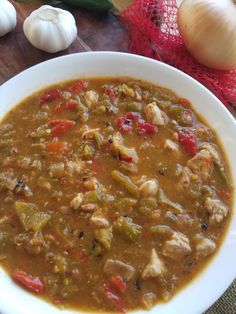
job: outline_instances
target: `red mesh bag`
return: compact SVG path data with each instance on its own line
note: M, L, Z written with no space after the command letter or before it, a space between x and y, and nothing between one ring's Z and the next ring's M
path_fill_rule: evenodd
M120 16L121 20L129 31L130 37L130 48L131 52L153 58L160 61L167 63L179 69L188 74L203 84L210 90L226 105L230 103L236 107L236 70L230 71L221 71L211 69L200 64L190 55L186 49L178 30L177 23L177 7L176 0L134 0L132 4L123 11Z

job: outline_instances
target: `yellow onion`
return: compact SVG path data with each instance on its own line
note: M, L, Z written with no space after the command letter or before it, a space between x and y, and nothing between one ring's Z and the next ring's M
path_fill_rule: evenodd
M223 70L227 70L236 69L236 0L184 0L179 7L177 17L179 31L188 51L202 64L211 68Z

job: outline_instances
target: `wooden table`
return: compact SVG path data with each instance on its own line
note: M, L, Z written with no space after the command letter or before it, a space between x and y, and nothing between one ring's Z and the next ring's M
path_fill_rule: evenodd
M133 1L131 0L113 0L116 8L116 10L107 14L102 14L92 13L85 10L72 9L64 5L60 7L70 10L74 16L76 20L78 28L78 35L74 43L66 50L57 54L47 54L33 47L24 36L22 26L23 22L30 12L38 7L38 5L26 5L17 3L13 1L11 2L14 4L18 14L18 20L17 27L10 33L0 39L0 85L13 76L23 70L37 63L59 56L72 53L94 50L106 50L128 52L128 35L119 21L118 12ZM232 113L236 118L236 110L229 108Z
M37 63L59 56L72 53L94 50L103 50L128 51L128 36L115 15L111 14L102 14L91 13L84 10L71 10L69 7L61 6L62 8L69 9L73 14L76 20L78 27L78 35L74 43L66 50L57 54L48 54L34 48L26 39L23 32L22 25L24 20L32 10L37 8L39 6L33 5L24 5L12 1L18 13L18 21L16 29L11 33L0 39L0 84L4 82L17 73Z
M35 49L26 39L23 33L22 26L24 19L28 16L31 11L38 7L35 5L24 5L11 1L15 6L18 13L18 23L16 29L11 33L0 39L0 85L13 76L23 70L37 63L59 56L72 53L94 50L107 50L128 52L128 35L119 21L117 14L111 12L103 15L89 12L84 10L75 10L63 5L60 7L70 10L75 17L78 27L78 35L75 41L70 47L70 48L60 53L51 55ZM217 304L208 311L207 314L223 313L222 310L221 305L224 301L220 300ZM114 0L117 9L121 10L133 0ZM236 118L236 110L229 106L228 108ZM232 287L231 285L231 290L236 291L236 281ZM233 312L226 314L236 313L236 306ZM235 294L233 294L233 298L235 298Z

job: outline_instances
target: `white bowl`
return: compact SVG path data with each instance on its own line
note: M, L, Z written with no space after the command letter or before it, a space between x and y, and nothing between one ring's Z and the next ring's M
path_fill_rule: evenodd
M196 112L200 113L215 131L220 139L229 162L234 186L236 181L236 165L235 161L236 145L236 124L233 118L217 98L204 87L187 75L165 64L146 58L129 54L109 52L90 52L69 55L50 60L32 67L11 79L0 87L0 118L7 112L27 96L44 87L66 80L80 77L119 76L127 76L152 82L171 89L176 92L179 96L187 98L192 104ZM149 311L150 314L200 314L219 298L236 276L236 269L235 265L236 257L236 213L234 204L234 211L230 225L223 243L216 255L204 270L189 284L172 299L168 303L158 305ZM40 314L44 313L57 314L63 312L25 291L14 284L5 272L0 269L0 314ZM63 314L79 313L75 311L64 310ZM136 311L136 313L148 313L145 311Z

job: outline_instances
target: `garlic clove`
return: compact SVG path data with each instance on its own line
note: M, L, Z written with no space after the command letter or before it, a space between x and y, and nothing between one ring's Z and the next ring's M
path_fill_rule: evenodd
M52 7L48 5L45 5L34 11L28 16L24 22L23 26L23 30L26 37L31 43L35 47L41 50L45 51L49 53L55 53L68 48L75 39L77 35L77 29L74 17L70 12L57 8Z
M15 8L8 0L0 0L0 37L4 36L6 34L14 29L17 23L17 16Z

